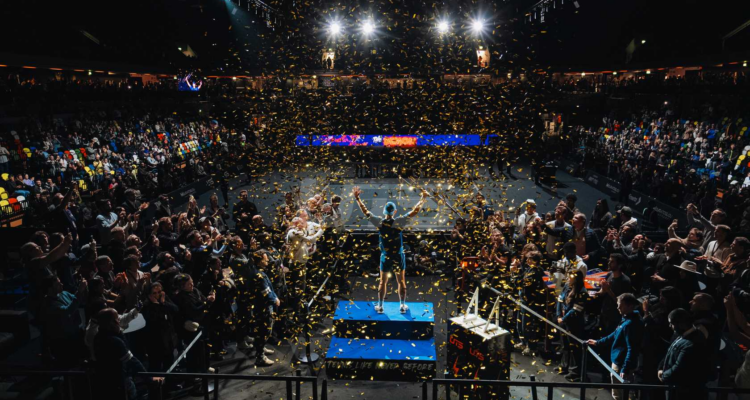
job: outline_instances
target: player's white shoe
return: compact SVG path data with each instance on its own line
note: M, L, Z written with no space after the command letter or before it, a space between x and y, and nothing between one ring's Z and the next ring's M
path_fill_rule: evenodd
M400 311L402 314L407 312L409 309L407 305L405 304L401 304L400 309Z
M374 307L375 311L379 314L383 314L384 312L384 307L377 304Z

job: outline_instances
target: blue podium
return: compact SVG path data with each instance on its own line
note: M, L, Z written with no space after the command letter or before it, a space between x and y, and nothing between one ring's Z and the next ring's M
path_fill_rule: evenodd
M434 327L434 311L432 303L407 302L410 311L401 315L398 302L384 302L384 314L378 314L374 309L375 302L347 301L340 301L334 315L334 335L331 340L326 356L325 367L327 376L334 379L408 381L415 381L431 379L435 377L437 362L435 343L433 335Z

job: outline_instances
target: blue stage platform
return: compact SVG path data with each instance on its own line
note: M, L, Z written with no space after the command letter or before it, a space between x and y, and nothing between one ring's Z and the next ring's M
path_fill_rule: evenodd
M436 361L434 337L427 340L413 340L415 341L401 340L371 339L350 339L335 337L330 341L329 350L327 356L332 356L341 359L345 358L350 359L375 360L402 361L408 360L415 361Z
M336 336L346 338L376 338L414 340L425 340L433 337L434 321L434 312L432 303L407 302L409 312L402 314L399 309L400 304L396 302L384 302L384 314L378 314L374 309L375 303L358 301L340 301L333 318Z
M437 364L437 354L433 335L434 327L434 311L432 303L407 303L409 311L401 315L398 302L384 302L384 314L379 314L375 311L373 302L340 301L334 315L335 335L332 337L326 357L325 365L327 377L335 379L411 381L431 379L435 377Z

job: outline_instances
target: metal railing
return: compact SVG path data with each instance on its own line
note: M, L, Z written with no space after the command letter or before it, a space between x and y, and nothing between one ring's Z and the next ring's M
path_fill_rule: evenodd
M259 381L266 381L285 382L286 392L288 400L301 400L301 385L306 382L312 384L312 400L319 400L318 389L318 378L316 377L294 375L290 376L243 375L237 374L203 373L169 373L145 372L137 374L139 377L150 378L158 377L180 379L189 379L214 380L213 400L218 400L220 397L220 380ZM322 399L326 399L327 382L324 380L322 384L323 390L321 394ZM203 390L204 400L210 400L210 394L207 390ZM296 387L296 391L293 390L293 383Z
M311 383L313 392L307 398L327 400L327 380L322 380L321 385L321 391L318 395L318 377L294 375L290 376L268 375L253 375L205 373L146 372L137 373L137 377L150 379L156 377L181 380L199 379L205 381L213 381L215 390L211 393L207 390L203 391L204 400L210 400L211 396L216 400L220 398L220 381L261 381L284 382L286 388L287 400L301 400L302 383ZM95 399L92 382L96 379L96 372L91 370L83 371L28 370L15 371L5 370L0 372L0 377L35 377L62 378L60 385L61 399L69 399L84 400L74 394L74 387L73 378L85 378L88 399ZM158 386L149 388L149 400L163 400L162 385L158 384ZM295 384L296 391L292 389Z
M506 389L513 387L526 387L531 388L532 400L538 400L537 388L547 388L547 400L553 400L554 389L580 389L584 394L586 389L597 390L603 389L608 390L621 390L623 394L622 398L628 399L631 392L643 391L650 392L663 392L669 395L674 400L676 391L686 388L673 386L661 385L629 384L589 383L543 382L536 381L532 374L529 381L504 381L482 380L446 379L432 379L432 400L438 400L441 386L445 389L445 400L451 400L452 393L451 386L455 386L458 400L462 400L467 396L469 391L479 388ZM694 391L701 391L705 393L715 393L718 399L725 399L728 394L750 394L750 389L741 389L729 387L696 387L689 390ZM422 387L423 398L428 398L427 390L429 382L423 382Z

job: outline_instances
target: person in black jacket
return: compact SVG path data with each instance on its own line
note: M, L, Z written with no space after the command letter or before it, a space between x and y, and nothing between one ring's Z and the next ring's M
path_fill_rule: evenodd
M110 307L100 311L96 316L99 326L99 330L94 340L94 351L96 355L95 384L95 398L102 398L122 400L137 399L136 387L133 381L134 374L140 372L146 372L144 366L130 351L121 330L118 312ZM164 378L151 378L155 382L161 382Z
M256 252L250 258L244 254L245 246L241 238L235 237L232 241L232 254L230 260L230 265L232 269L237 287L237 320L238 348L245 349L250 347L250 342L254 342L256 353L256 366L266 366L274 363L265 356L275 353L272 349L264 348L273 328L274 306L278 307L280 302L273 289L273 285L264 272L260 271L255 265L256 261L263 267L268 267L268 256L261 252ZM252 340L243 337L252 327L254 335ZM296 313L301 310L291 310Z
M618 374L627 381L632 381L634 372L637 366L643 329L640 313L635 309L641 305L632 293L624 293L618 297L618 310L622 316L622 321L614 332L598 340L589 339L586 343L590 346L597 346L610 349L610 358L612 362L612 370ZM612 396L614 400L624 400L623 390L619 389L612 389ZM619 383L613 376L612 383Z
M266 356L274 354L275 350L265 347L272 333L275 313L274 308L280 306L280 302L273 289L273 286L270 280L262 270L268 267L269 263L268 256L261 252L253 253L254 264L258 267L253 271L249 277L249 285L251 292L244 294L251 296L251 300L253 304L254 316L253 332L255 340L256 366L269 366L275 363Z
M257 208L254 203L248 201L248 194L247 190L242 190L239 195L240 201L234 204L232 210L232 217L236 225L236 231L239 232L243 239L246 239L247 231L251 226L251 222L253 217L258 214Z
M215 250L216 243L211 244L211 240L209 238L209 244L205 244L203 237L198 230L194 230L187 237L190 244L190 251L192 256L189 271L190 275L196 280L200 280L209 267L210 259L213 257L221 257L226 249L227 248L226 244L222 245L218 250ZM223 241L223 237L220 235L215 239L218 241Z
M716 367L718 363L720 346L723 326L723 322L720 322L712 311L714 306L714 298L710 295L706 293L697 293L690 302L690 311L694 320L694 324L701 332L706 337L708 358L707 359L708 370L709 375L708 380L712 380L716 378Z
M584 285L584 277L583 272L579 270L575 270L570 275L568 282L565 286L560 296L558 303L558 315L557 322L564 325L571 333L577 337L582 337L584 333L584 328L585 324L584 313L585 306L589 299L588 293ZM562 335L564 349L563 360L563 371L569 371L565 378L572 381L579 381L581 377L579 367L580 360L582 359L582 347L578 342L571 339L566 335Z
M149 371L164 372L171 366L174 361L174 351L178 343L177 335L174 326L174 322L179 312L178 307L167 297L165 292L161 283L157 282L152 282L146 293L148 300L141 311L146 321L145 334L148 339L146 345L145 351L148 357Z
M225 353L223 343L224 320L232 314L231 303L234 296L233 290L234 288L230 281L225 279L222 274L222 262L218 257L210 256L208 263L208 269L203 275L198 283L198 287L202 293L215 293L216 300L210 306L207 312L208 314L204 320L210 342L210 351L212 359L217 360L222 360Z
M156 210L155 217L158 221L165 217L168 218L172 216L172 212L169 201L169 197L164 194L160 195L156 204Z
M547 293L547 289L543 280L544 272L541 267L542 255L537 251L532 251L527 254L525 264L522 268L518 268L520 263L516 262L511 266L511 272L515 274L514 283L524 305L543 315L545 312ZM516 344L517 349L522 350L522 354L528 356L533 354L536 350L538 342L543 338L541 334L539 320L534 316L527 312L523 312L519 333L521 339L520 343Z
M198 288L195 288L192 278L186 274L179 274L174 279L173 287L177 290L174 300L179 309L179 317L176 325L178 334L186 345L190 343L198 333L199 329L204 325L204 320L207 314L207 310L216 298L214 293L210 293L205 297ZM201 370L204 365L204 355L200 345L190 350L187 354L187 364L188 372L202 372Z
M675 309L669 315L669 322L677 336L670 346L658 372L658 377L664 384L677 385L678 388L673 397L668 396L668 400L676 399L685 400L702 400L708 398L707 393L700 389L704 388L709 374L707 370L706 356L706 339L699 329L693 325L691 315L685 309Z
M178 237L174 230L174 226L170 217L161 217L158 222L158 226L157 237L159 241L159 247L161 251L165 251L176 255L178 254L179 244Z
M665 287L660 292L658 300L652 304L652 300L647 298L643 303L643 313L644 335L642 346L643 353L642 364L642 370L644 383L649 384L659 384L657 373L660 362L666 354L672 335L672 331L669 326L668 317L671 312L679 307L682 302L682 297L679 291L673 287ZM664 399L664 394L660 392L656 391L649 394L652 400Z

